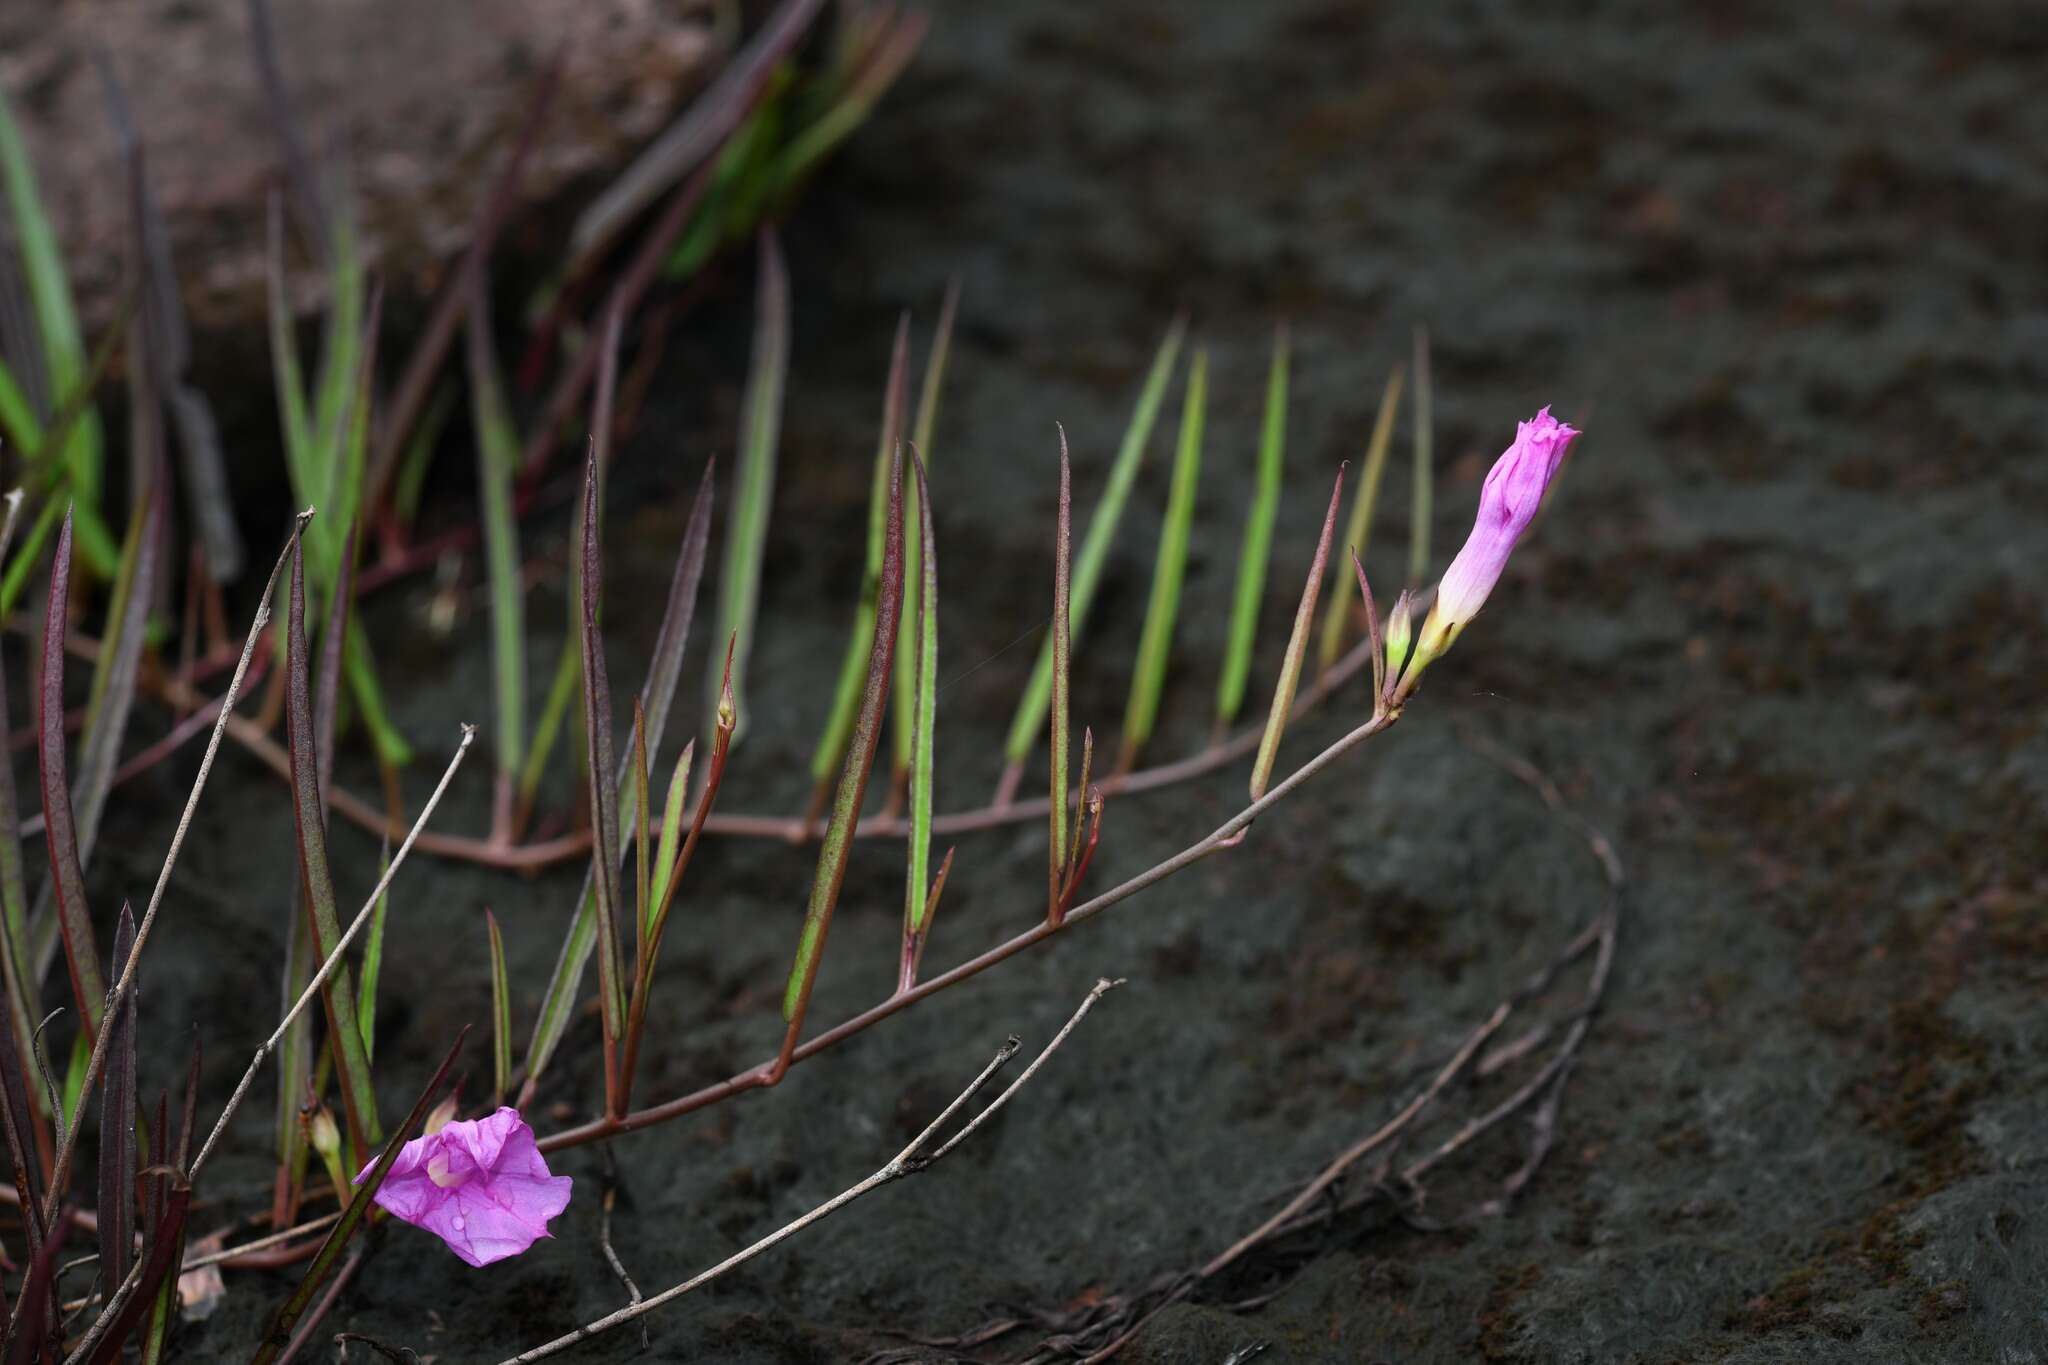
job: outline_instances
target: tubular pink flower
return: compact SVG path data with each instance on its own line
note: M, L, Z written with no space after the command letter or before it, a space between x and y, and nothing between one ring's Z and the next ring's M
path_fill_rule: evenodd
M1412 675L1446 650L1480 609L1498 581L1515 546L1532 521L1547 490L1580 431L1553 418L1547 405L1531 421L1520 423L1514 443L1499 458L1484 481L1474 529L1438 584L1437 596L1416 645Z
M548 1236L547 1221L563 1211L570 1199L572 1179L551 1175L537 1147L533 1131L513 1108L503 1107L482 1120L451 1122L439 1130L405 1144L375 1198L375 1202L397 1218L433 1232L470 1266L481 1266L524 1252L537 1239ZM373 1161L355 1180L359 1185L375 1166Z

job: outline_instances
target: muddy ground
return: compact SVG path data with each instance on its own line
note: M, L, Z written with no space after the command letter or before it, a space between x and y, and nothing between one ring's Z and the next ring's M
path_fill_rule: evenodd
M1092 502L1153 342L1180 306L1211 353L1214 404L1183 627L1156 755L1191 751L1206 735L1271 324L1289 321L1298 359L1280 550L1266 600L1260 677L1269 674L1335 463L1360 453L1381 379L1420 321L1435 334L1439 565L1463 533L1486 462L1543 402L1589 432L1539 534L1397 730L1318 781L1240 849L878 1029L764 1093L616 1144L627 1192L615 1242L642 1287L668 1286L859 1179L894 1151L1011 1030L1041 1043L1100 973L1130 977L999 1122L932 1174L888 1189L651 1321L653 1359L837 1362L1128 1293L1213 1255L1417 1091L1424 1069L1599 908L1603 882L1579 841L1473 746L1491 740L1538 763L1616 844L1631 878L1612 988L1564 1093L1550 1159L1505 1216L1462 1220L1521 1160L1529 1128L1516 1122L1438 1170L1406 1220L1379 1206L1260 1255L1143 1329L1125 1360L1218 1365L1263 1342L1258 1361L2037 1361L2048 1348L2048 1075L2043 573L2048 504L2040 425L2048 299L2043 32L2012 5L1421 6L1315 3L943 5L920 63L788 225L797 302L792 387L748 734L726 795L730 809L793 810L851 610L877 397L896 311L915 309L922 339L949 275L965 283L956 375L933 456L942 589L941 806L980 804L1047 600L1055 418L1073 435L1081 506ZM210 798L151 977L156 1018L203 1020L220 1088L271 1017L291 823L278 787L238 757ZM766 1055L811 864L775 844L720 842L691 871L642 1094L678 1093ZM563 1160L581 1191L550 1244L481 1272L403 1228L386 1237L331 1321L450 1361L493 1360L622 1302L597 1250L596 1153ZM380 1035L394 1110L461 1022L487 1018L480 905L504 918L524 1030L581 874L520 878L423 859L401 881ZM636 679L689 487L707 454L731 450L748 312L745 268L707 296L621 464L611 540L614 679ZM370 617L421 752L413 800L488 693L481 607L436 637L422 582L382 596ZM930 960L953 961L1031 922L1045 837L1030 826L964 840ZM1088 638L1078 713L1114 732L1165 488L1161 438ZM875 845L856 858L813 1017L833 1021L877 998L893 975L901 866ZM1241 802L1242 769L1112 806L1097 877L1104 886L1202 835ZM181 775L167 770L115 801L98 879L133 884L151 872ZM196 1359L242 1352L286 1281L237 1275L221 1312L187 1338ZM268 1186L266 1125L252 1118L213 1187L254 1204ZM596 1025L584 1020L537 1106L587 1110ZM1378 582L1399 580L1408 482L1396 468L1370 554ZM1523 1067L1454 1091L1418 1153L1527 1078ZM489 786L478 762L449 802L447 829L482 830ZM1298 760L1360 718L1355 691L1289 741ZM375 848L354 830L337 836L345 892L363 890ZM918 1357L1014 1359L1048 1334L1028 1325L986 1348ZM359 751L342 780L375 789Z

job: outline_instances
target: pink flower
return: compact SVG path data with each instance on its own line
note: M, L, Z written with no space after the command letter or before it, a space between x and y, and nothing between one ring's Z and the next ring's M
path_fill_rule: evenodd
M1515 546L1532 521L1547 490L1580 431L1554 419L1547 406L1531 421L1518 424L1517 438L1492 467L1483 485L1474 529L1438 584L1437 596L1416 645L1414 673L1445 650L1480 609L1498 581Z
M538 1238L549 1236L546 1222L563 1211L570 1199L572 1179L550 1175L531 1129L514 1108L502 1107L485 1119L455 1122L404 1145L374 1200L395 1217L434 1232L468 1265L480 1266L522 1253ZM355 1178L359 1185L374 1166L374 1162Z

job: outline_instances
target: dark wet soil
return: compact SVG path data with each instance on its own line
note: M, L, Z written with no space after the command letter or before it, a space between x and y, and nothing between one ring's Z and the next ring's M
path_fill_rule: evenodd
M1092 501L1155 336L1183 305L1213 357L1211 438L1160 756L1201 744L1246 496L1269 327L1284 316L1297 344L1288 485L1260 664L1268 671L1335 462L1360 454L1382 376L1423 321L1436 338L1439 564L1462 533L1488 458L1546 401L1589 432L1536 538L1396 731L1324 777L1238 849L793 1073L783 1087L620 1142L619 1253L643 1287L668 1286L824 1199L884 1161L1009 1032L1044 1041L1099 973L1130 977L1002 1119L934 1173L888 1189L652 1320L654 1359L835 1362L1127 1293L1215 1254L1414 1093L1425 1068L1598 909L1603 882L1576 838L1471 745L1475 735L1529 757L1616 843L1631 879L1612 989L1565 1091L1550 1159L1506 1216L1460 1222L1521 1160L1528 1128L1514 1123L1440 1170L1412 1223L1369 1212L1286 1244L1148 1325L1124 1359L1214 1365L1265 1342L1259 1361L2035 1361L2048 1351L2048 896L2043 338L2048 336L2048 109L2036 94L2048 34L2018 6L1316 4L949 4L913 73L789 225L797 308L791 398L751 716L726 799L734 809L793 810L853 602L877 394L898 309L927 326L950 274L964 280L962 335L933 463L942 589L941 806L979 804L996 775L1000 734L1047 602L1055 418L1073 435L1082 506ZM811 865L782 846L725 842L699 860L668 950L645 1096L690 1089L766 1055ZM272 1009L291 823L279 790L238 757L185 864L152 1012L201 1018L221 1087ZM553 1243L480 1273L403 1228L384 1239L332 1321L452 1361L495 1360L623 1301L597 1253L596 1154L564 1159L580 1190ZM504 918L515 981L539 990L578 884L421 861L400 883L379 1035L395 1109L459 1023L487 1017L481 905ZM614 678L632 685L700 461L732 447L748 285L735 278L707 298L622 463L612 539ZM413 799L488 692L481 610L435 636L424 583L383 597L370 619L422 751ZM1043 834L1029 827L964 841L930 961L953 961L1028 924L1042 883ZM886 847L856 857L813 1017L833 1021L877 998L893 976L901 867ZM1160 440L1088 640L1078 710L1114 731L1165 488ZM1098 874L1104 886L1203 834L1242 799L1237 772L1112 806ZM180 776L167 771L114 804L101 879L146 877ZM241 1352L285 1282L241 1275L192 1358ZM582 1021L537 1108L587 1112L595 1022ZM252 1119L214 1187L254 1204L267 1187L265 1125ZM1395 470L1370 561L1378 582L1399 578L1406 482ZM1459 1089L1416 1151L1520 1083L1511 1073ZM483 829L488 785L478 763L450 803L446 828ZM1289 743L1302 758L1359 718L1355 694ZM345 891L365 888L375 849L338 834ZM1024 1328L973 1356L1020 1357L1046 1332Z

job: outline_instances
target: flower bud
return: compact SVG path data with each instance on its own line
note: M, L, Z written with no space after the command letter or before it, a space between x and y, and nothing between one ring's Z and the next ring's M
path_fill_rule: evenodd
M1474 529L1438 584L1436 599L1417 639L1411 676L1404 680L1404 691L1412 687L1423 668L1448 649L1485 602L1498 581L1515 546L1535 516L1579 431L1553 418L1547 406L1533 420L1519 424L1516 440L1495 463L1484 482Z
M1385 695L1391 696L1402 676L1402 669L1408 658L1413 636L1412 619L1412 593L1405 588L1390 609L1385 622L1385 646L1386 652Z
M323 1104L314 1110L307 1120L307 1139L320 1158L340 1202L345 1208L350 1198L350 1183L342 1158L342 1141L338 1126L330 1109Z

